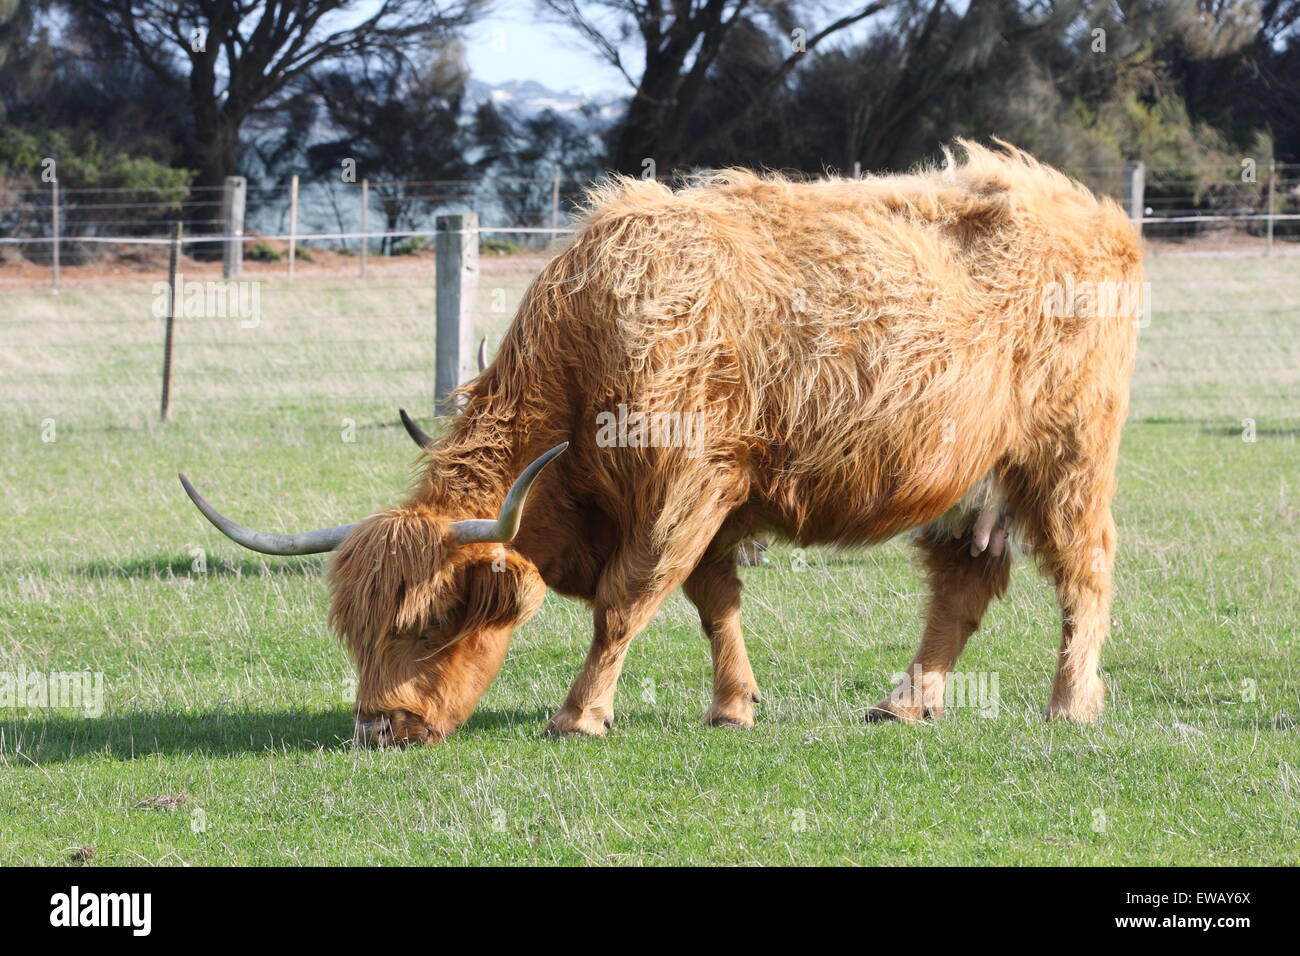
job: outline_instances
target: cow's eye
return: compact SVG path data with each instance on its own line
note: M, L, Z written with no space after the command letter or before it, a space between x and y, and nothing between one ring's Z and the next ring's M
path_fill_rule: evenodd
M426 628L419 636L419 640L427 647L435 650L444 646L452 633L448 629L440 625L433 625Z

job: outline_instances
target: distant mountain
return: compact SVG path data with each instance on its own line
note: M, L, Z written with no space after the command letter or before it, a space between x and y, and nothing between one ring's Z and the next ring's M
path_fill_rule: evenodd
M510 81L497 84L490 84L471 78L467 85L466 107L470 110L485 102L491 102L526 117L550 110L575 122L585 122L594 128L603 128L616 121L625 107L625 96L613 93L590 94L580 90L555 91L534 80Z

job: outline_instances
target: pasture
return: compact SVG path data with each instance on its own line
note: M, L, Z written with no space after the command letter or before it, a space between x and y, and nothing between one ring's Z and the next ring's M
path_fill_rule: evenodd
M680 594L633 645L617 699L615 729L606 740L545 740L539 735L579 667L591 634L586 608L553 595L515 638L503 671L468 724L442 747L373 752L352 746L352 667L327 627L323 561L253 556L218 534L187 502L174 476L183 469L220 510L270 532L350 521L399 499L416 455L395 414L403 404L430 426L434 328L432 271L262 279L260 323L180 319L171 422L157 422L162 323L151 314L154 277L69 285L58 298L36 287L0 291L0 672L102 672L103 713L11 705L0 712L0 864L64 864L76 848L93 844L96 864L636 864L1295 864L1300 861L1300 574L1300 259L1167 257L1150 260L1153 316L1141 339L1116 509L1121 534L1112 637L1102 656L1110 710L1097 728L1043 722L1060 626L1052 594L1026 557L1017 561L1008 598L994 606L958 666L980 698L929 725L864 725L863 716L909 660L919 636L924 584L904 541L855 554L774 546L768 566L744 570L747 643L764 697L752 732L706 729L699 720L709 700L708 645ZM484 260L478 322L494 347L538 261Z

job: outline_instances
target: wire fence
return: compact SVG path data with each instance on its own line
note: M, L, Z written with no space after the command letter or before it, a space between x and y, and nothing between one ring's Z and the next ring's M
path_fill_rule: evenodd
M92 264L116 257L133 258L148 246L168 243L174 221L184 221L187 248L201 250L235 238L242 240L245 255L274 260L286 255L283 245L291 242L309 258L314 250L396 256L419 248L435 234L437 216L471 211L478 214L481 232L504 246L537 247L564 229L565 216L582 198L589 181L558 171L551 177L498 177L476 180L318 181L247 185L243 229L234 231L223 187L92 188L64 182L0 188L0 257L46 266ZM1300 241L1300 165L1248 161L1241 166L1193 174L1179 167L1141 167L1141 182L1134 193L1133 165L1089 168L1078 173L1085 182L1124 205L1149 239L1180 241L1229 234L1273 245Z
M309 253L314 248L357 254L363 246L372 254L402 254L433 235L437 216L472 211L479 215L483 233L495 233L517 245L536 246L560 229L564 215L582 199L588 181L558 174L548 178L497 177L490 180L298 182L244 186L244 224L238 238L247 239L249 252L259 238L269 243L302 242ZM175 221L184 222L187 247L224 242L233 234L225 187L155 188L88 188L58 182L20 188L0 188L0 253L41 265L94 263L122 250L168 243ZM284 252L270 244L254 254L272 256Z
M244 234L230 233L226 189L157 190L93 189L57 184L0 193L0 255L39 268L137 257L133 283L112 288L93 270L65 296L5 293L0 314L0 417L17 423L78 416L95 427L142 427L158 418L161 378L170 378L173 419L226 422L286 409L343 430L356 423L391 424L398 406L432 416L438 327L435 261L419 247L448 229L436 217L475 211L478 238L536 245L568 230L564 218L586 184L575 177L516 180L248 185ZM1247 420L1295 422L1300 403L1300 279L1296 258L1155 260L1151 264L1153 323L1143 330L1134 385L1135 417L1213 419L1226 428ZM1225 169L1222 180L1192 179L1178 170L1143 168L1139 191L1133 166L1094 170L1094 184L1129 209L1149 238L1175 240L1229 234L1254 243L1254 251L1300 243L1300 166L1262 165L1253 177ZM167 258L175 221L186 222L186 251L233 245L244 256L285 254L344 253L365 262L362 251L390 257L362 283L346 263L323 263L310 282L291 283L292 270L261 271L240 289L259 295L255 314L243 315L238 298L186 308L184 280L169 286ZM536 258L483 259L481 281L468 315L491 354L539 266ZM175 359L164 345L165 301L175 307ZM181 271L205 276L193 261L181 263ZM196 282L207 295L222 283Z
M214 427L242 442L248 420L280 414L365 441L368 429L394 427L399 406L426 420L433 416L439 328L436 262L430 258L412 260L409 274L378 270L365 282L337 274L291 284L283 274L233 284L258 297L250 310L229 294L214 308L210 293L228 283L184 278L170 290L165 266L127 284L78 283L56 298L37 289L4 295L0 318L0 421L17 428L48 420L94 429L148 427L157 422L164 377L170 378L171 421ZM1149 263L1151 323L1142 329L1134 378L1132 416L1149 422L1202 421L1221 431L1256 427L1300 431L1300 272L1293 260L1163 257ZM485 258L467 315L475 340L486 338L489 361L539 266L538 258ZM174 353L167 351L167 304L174 305ZM384 438L403 444L400 430Z

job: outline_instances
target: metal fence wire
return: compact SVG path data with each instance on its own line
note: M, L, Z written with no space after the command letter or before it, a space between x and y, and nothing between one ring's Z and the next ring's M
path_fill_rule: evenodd
M327 181L242 185L242 229L231 206L231 187L91 188L60 182L0 188L0 255L54 268L132 255L131 248L167 243L175 221L184 221L190 249L242 237L246 254L261 239L266 256L284 253L283 244L306 249L332 249L358 254L394 255L430 240L438 215L475 211L483 232L516 246L539 248L553 231L562 231L566 213L582 200L587 180L558 171L551 177L421 181ZM1149 239L1182 240L1228 231L1260 239L1267 245L1300 240L1300 164L1244 161L1242 166L1194 176L1185 169L1132 164L1078 170L1081 180L1121 203Z

